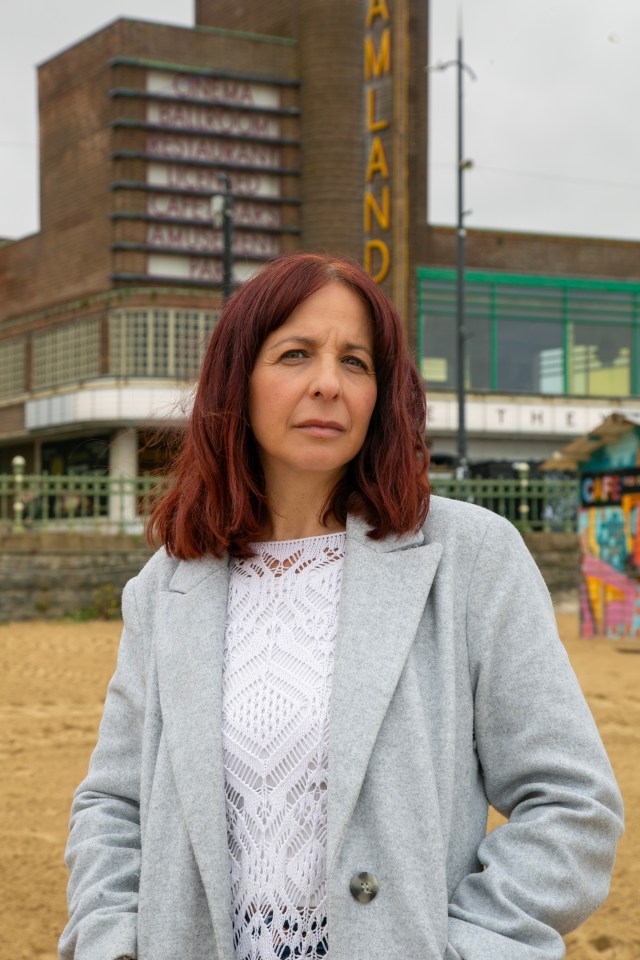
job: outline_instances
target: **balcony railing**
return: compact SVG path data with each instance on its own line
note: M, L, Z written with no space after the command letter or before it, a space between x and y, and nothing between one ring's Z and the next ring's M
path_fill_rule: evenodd
M122 533L142 533L154 497L167 485L168 479L155 476L131 478L113 478L102 476L70 476L24 475L18 470L12 475L0 475L0 530L7 532L52 531ZM440 477L436 473L432 478L432 489L434 494L481 505L507 518L522 531L575 531L578 502L578 484L576 479L530 479L525 474L519 479L481 479L459 480Z

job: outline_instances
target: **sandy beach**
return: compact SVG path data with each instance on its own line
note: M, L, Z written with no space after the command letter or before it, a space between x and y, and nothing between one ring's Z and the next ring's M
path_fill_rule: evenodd
M95 740L107 684L114 666L121 625L117 622L33 622L0 625L0 751L2 814L0 822L0 960L55 960L57 939L66 919L66 872L63 859L72 789L83 776ZM637 890L640 885L640 832L637 825L640 806L640 648L600 640L580 641L576 616L558 613L560 633L599 726L626 801L628 831L621 843L610 896L604 906L581 928L567 937L568 960L640 960L640 913L637 907Z

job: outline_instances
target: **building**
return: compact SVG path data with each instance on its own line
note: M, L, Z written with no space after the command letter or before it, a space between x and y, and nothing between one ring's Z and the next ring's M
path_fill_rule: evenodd
M119 19L39 67L41 231L0 248L0 473L8 471L13 455L24 455L28 472L136 474L150 469L163 452L144 446L159 425L180 424L205 343L216 321L221 295L223 238L211 222L212 196L224 189L219 173L228 174L234 201L234 280L240 283L275 253L298 248L336 252L359 259L399 306L430 395L430 432L436 461L453 455L456 443L454 276L455 233L427 224L426 114L427 4L419 0L306 0L245 0L196 0L193 29ZM470 461L477 464L542 459L611 411L637 408L640 244L469 230L467 243L468 419Z
M640 632L640 428L636 421L615 412L585 435L573 441L556 454L578 473L580 484L580 505L578 515L578 530L581 548L580 615L581 635L588 639L598 636L606 636L611 639L639 639ZM544 466L553 468L553 461Z
M223 188L217 173L228 172L235 201L235 278L239 283L267 258L300 243L300 152L297 66L294 41L202 28L190 29L119 20L42 65L39 69L41 232L0 249L0 472L7 471L15 453L26 457L27 471L136 473L153 465L154 458L143 443L162 423L181 422L202 353L217 317L222 273L221 234L211 226L211 197Z

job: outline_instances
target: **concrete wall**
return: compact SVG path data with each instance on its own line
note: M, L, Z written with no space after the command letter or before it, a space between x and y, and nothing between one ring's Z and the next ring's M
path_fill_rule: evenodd
M524 540L539 567L556 604L578 609L578 594L579 588L581 555L578 535L573 533L530 533L524 535Z
M0 621L58 618L67 615L93 611L98 615L117 614L122 590L127 580L136 575L152 553L139 537L66 534L30 534L0 536Z
M28 534L0 536L0 621L36 619L52 619L74 614L117 615L121 592L127 580L136 575L152 553L139 537L66 534ZM557 533L525 535L525 541L532 552L555 599L561 603L577 604L580 569L580 557L577 535Z

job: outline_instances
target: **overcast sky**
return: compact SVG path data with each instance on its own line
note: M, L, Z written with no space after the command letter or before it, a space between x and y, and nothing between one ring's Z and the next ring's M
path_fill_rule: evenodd
M640 0L484 0L467 0L464 9L464 60L478 77L464 83L465 155L474 161L474 167L465 177L465 207L471 210L467 223L472 226L600 236L640 240L640 124L637 117L640 92ZM456 218L456 105L455 68L430 74L431 132L430 221L449 224ZM455 58L456 6L454 0L432 0L431 64Z
M478 78L465 81L465 153L475 164L464 180L469 226L640 239L640 124L637 119L640 90L640 0L466 0L464 14L464 58ZM20 236L38 230L37 163L36 65L116 18L124 16L188 25L193 23L193 0L22 0L3 9L0 66L0 236ZM442 224L454 223L456 215L455 136L456 113L455 69L430 73L430 179L429 220ZM456 57L456 3L452 0L431 0L432 20L430 62L448 61Z

